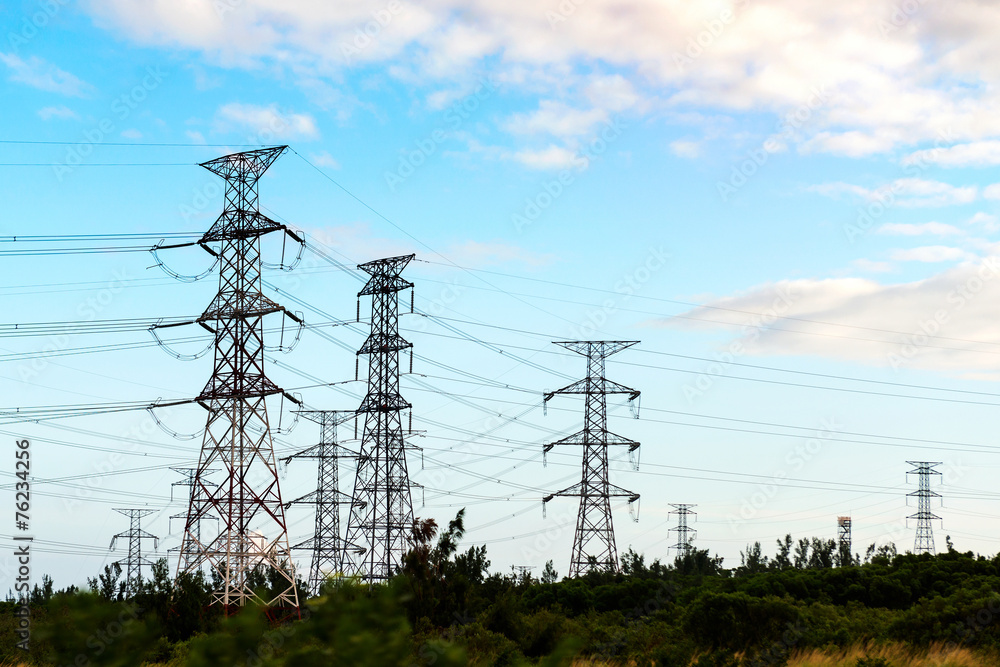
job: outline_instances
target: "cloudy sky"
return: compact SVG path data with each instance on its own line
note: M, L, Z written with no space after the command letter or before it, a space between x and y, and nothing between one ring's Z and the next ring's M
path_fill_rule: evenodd
M699 542L736 566L745 543L759 538L768 552L779 535L834 537L837 514L854 515L856 552L875 541L912 547L913 526L906 527L907 460L941 461L946 471L937 546L950 533L958 548L997 552L993 410L1000 402L1000 345L993 320L1000 295L1000 166L999 6L989 2L754 0L347 1L269 0L44 0L6 2L0 10L0 174L2 235L204 231L222 208L219 184L196 163L261 143L292 146L261 183L262 203L348 264L413 251L419 315L402 324L427 362L405 381L424 454L410 457L415 479L426 486L416 514L444 519L468 505L470 540L488 545L496 570L519 564L568 568L575 500L555 500L543 520L540 496L573 483L579 452L554 452L543 467L540 444L575 430L581 405L566 397L544 416L539 396L583 373L583 360L557 351L550 340L595 338L643 341L609 361L609 376L644 392L639 421L614 400L612 428L645 444L639 471L617 455L612 481L644 495L638 524L617 507L618 545L665 559L672 541L669 502L699 505ZM111 507L148 505L160 510L150 528L174 547L169 467L195 460L198 441L179 442L158 431L111 463L115 440L141 424L141 417L116 417L7 426L10 434L37 438L35 475L55 479L92 471L98 489L82 493L79 479L38 486L36 531L51 544L44 565L70 584L112 559L105 545L124 523ZM212 298L212 278L193 285L171 281L141 254L4 258L5 323L195 315ZM3 407L189 397L205 384L211 360L183 363L150 347L90 352L4 370ZM274 271L271 297L301 299L334 318L353 317L358 282L310 253L299 274ZM305 333L302 346L271 367L274 379L285 387L353 379L353 354ZM10 355L150 339L143 332L127 339L11 340ZM364 383L305 392L316 407L354 408ZM180 273L199 273L208 260L179 250L167 260ZM283 438L282 452L306 446L316 435L303 425ZM285 496L308 490L311 472L290 470ZM330 329L351 350L364 338L358 331ZM203 414L180 412L176 426L194 432ZM307 536L310 520L304 508L294 515L295 536ZM59 552L88 544L80 563Z

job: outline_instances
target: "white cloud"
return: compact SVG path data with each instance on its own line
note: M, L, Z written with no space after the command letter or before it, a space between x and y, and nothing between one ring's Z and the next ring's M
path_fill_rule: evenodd
M188 138L194 143L199 144L205 144L206 140L204 136L201 132L192 130L187 130L185 133Z
M863 272L872 273L886 273L890 272L894 269L890 263L882 261L875 261L862 258L851 262L851 267Z
M1000 137L1000 40L1000 5L982 0L952 0L946 3L922 2L903 28L881 35L879 21L890 22L898 3L863 0L806 3L801 0L755 0L751 3L668 0L589 0L554 25L535 0L433 0L419 5L407 3L351 58L343 51L373 20L371 4L355 0L334 3L317 0L242 0L233 11L218 12L219 3L166 0L91 0L86 6L98 25L118 31L136 42L198 50L222 64L257 68L266 63L278 74L336 79L347 68L379 62L388 73L409 83L438 85L487 67L499 69L509 83L574 108L642 110L642 100L659 99L673 110L724 114L749 110L775 113L776 118L805 108L808 112L793 139L803 149L855 156L924 148L933 143L963 144L941 160L993 160L987 143ZM677 59L704 33L708 40L690 63L678 67ZM706 33L706 25L718 20L724 8L736 14L717 34ZM817 97L814 91L820 83L828 93Z
M310 161L317 166L326 167L336 169L340 169L341 167L340 163L327 152L325 152L310 155Z
M594 126L607 119L607 112L601 109L592 109L584 110L572 108L565 104L549 100L542 100L537 110L527 114L515 114L505 124L505 130L517 134L549 134L561 137L577 137L589 133Z
M133 139L141 139L143 136L142 132L138 130L133 128L129 128L121 132L121 136L124 138Z
M778 282L757 287L739 295L712 300L702 307L683 313L684 318L658 320L660 326L699 330L721 329L731 331L735 340L739 336L749 355L814 356L861 362L877 366L917 368L973 377L1000 376L1000 344L995 342L995 305L1000 299L1000 257L994 256L983 260L959 264L921 281L887 284L861 278L811 279ZM772 308L781 313L777 321L761 319Z
M698 158L701 154L701 146L699 142L686 140L677 140L670 143L670 148L671 152L680 157L687 158Z
M847 194L873 201L880 201L888 205L897 205L903 207L936 207L970 203L976 200L978 193L977 186L955 186L942 182L916 178L900 178L878 188L872 188L841 182L828 183L810 186L806 189L830 197L838 197Z
M92 93L93 87L72 74L61 69L36 56L32 56L25 60L14 54L0 53L0 62L7 66L10 73L9 80L27 85L42 90L72 97L85 97Z
M78 120L79 118L78 114L74 111L65 106L49 106L38 110L38 116L44 120L58 119L61 120Z
M904 157L901 162L904 166L909 165L927 165L934 164L946 167L991 166L1000 164L1000 140L988 140L977 142L957 145L946 148L935 148L916 151Z
M960 248L937 245L935 246L925 246L909 249L898 249L891 252L891 259L897 261L913 261L931 263L960 260L974 258L972 254Z
M885 235L909 236L932 235L943 236L962 235L965 233L958 228L951 225L937 222L928 222L926 223L913 224L897 223L887 223L878 228L878 233Z
M537 150L526 150L517 152L510 156L514 160L532 169L545 170L563 169L581 166L581 159L574 151L558 146L549 146L548 148Z
M992 200L996 200L1000 199L1000 183L996 183L985 187L983 193L984 198Z
M265 106L237 103L233 102L220 107L216 113L214 129L219 132L227 132L243 130L256 133L259 139L264 142L269 141L268 137L281 140L296 139L314 139L320 136L314 120L309 114L300 114L279 110L276 104Z
M1000 220L997 216L983 212L978 212L968 220L967 224L972 225L980 225L987 231L997 231L1000 227Z

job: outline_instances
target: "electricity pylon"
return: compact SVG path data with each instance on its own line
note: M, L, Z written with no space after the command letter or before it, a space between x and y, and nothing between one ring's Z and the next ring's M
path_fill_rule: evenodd
M142 566L152 566L152 562L142 556L141 539L152 539L154 543L154 551L158 545L158 538L150 533L141 529L141 518L156 512L150 509L131 509L115 508L115 511L130 518L130 530L114 535L109 548L114 551L118 538L128 538L128 557L115 562L120 568L122 563L126 564L124 570L126 574L125 585L125 597L129 598L136 592L133 587L140 582Z
M638 341L568 341L555 343L587 357L587 378L544 395L545 404L557 394L577 394L585 396L585 417L583 430L544 447L543 452L547 452L556 445L581 445L583 449L583 470L581 483L542 498L545 504L557 496L580 496L580 503L570 567L570 577L577 577L590 571L602 571L617 572L618 566L610 503L612 497L627 497L630 505L639 499L639 495L609 483L608 449L610 445L625 445L631 453L639 447L639 443L609 432L607 428L607 395L612 394L627 394L630 403L640 396L640 392L605 379L605 358L638 343Z
M918 490L906 495L918 498L918 511L906 518L917 520L917 524L914 548L914 554L927 553L935 554L932 521L942 519L931 511L932 498L941 498L940 494L931 490L930 485L931 474L941 476L941 473L933 468L943 464L939 462L929 462L907 461L908 464L914 466L914 470L908 471L907 475L914 474L918 475Z
M838 519L838 546L840 566L849 565L853 563L852 540L852 521L850 516L840 516Z
M677 550L678 556L682 558L694 552L693 541L697 535L697 531L688 525L688 517L698 515L690 509L697 505L691 504L670 504L675 509L668 514L678 514L678 527L668 529L668 533L673 532L677 532L677 543L670 547Z
M314 533L312 537L292 547L294 549L311 549L312 555L308 584L313 595L319 594L322 585L328 576L342 574L344 570L344 547L341 536L340 505L351 505L351 496L339 490L339 458L356 458L357 454L337 443L337 425L355 416L354 410L323 410L319 411L299 411L300 414L320 425L320 439L317 444L281 460L287 465L293 459L315 459L318 463L316 490L285 504L286 509L293 504L311 504L316 506Z
M347 573L374 582L389 579L401 565L414 519L410 481L406 461L401 412L412 407L399 393L400 364L398 353L413 346L399 335L399 292L414 287L399 275L413 258L413 254L376 260L358 266L371 277L357 296L372 295L371 333L357 354L369 356L368 391L356 413L364 416L364 428L358 459L356 480L345 542L350 556L346 565Z
M283 391L265 375L263 319L267 314L283 313L300 324L302 320L262 294L261 235L282 230L301 244L301 237L259 212L258 180L287 147L281 146L227 155L200 165L226 180L224 211L197 243L219 259L220 268L218 295L196 322L214 334L214 371L196 401L209 411L180 553L193 555L178 562L178 574L197 572L207 565L220 583L212 594L212 603L222 605L228 614L252 602L297 614L299 604L265 398ZM219 532L213 537L205 537L198 523L211 516L219 518ZM271 592L261 594L254 590L255 573L271 579ZM209 485L204 477L212 466L221 470L223 477L218 485Z
M184 479L171 484L171 501L173 501L174 486L189 487L188 498L188 505L190 506L193 495L197 492L198 486L195 482L196 475L198 471L196 468L170 468L182 475ZM168 549L168 553L178 552L180 561L179 566L187 566L198 553L192 549L196 544L201 542L201 520L194 522L192 530L196 538L188 542L189 551L181 554L181 545ZM171 527L175 520L187 520L187 511L169 516ZM206 516L205 519L218 521L218 516ZM205 475L215 471L206 469ZM203 480L203 484L211 484L207 480Z

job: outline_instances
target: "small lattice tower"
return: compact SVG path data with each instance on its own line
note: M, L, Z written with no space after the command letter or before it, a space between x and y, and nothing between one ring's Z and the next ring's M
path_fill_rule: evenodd
M399 334L399 291L413 288L413 284L399 276L415 255L408 255L382 259L359 265L371 277L357 296L372 296L371 332L358 353L369 357L368 391L356 413L365 419L358 459L357 472L346 538L349 560L346 567L348 573L371 582L384 581L394 575L401 565L413 523L412 492L407 466L401 412L412 407L400 394L400 352L413 346Z
M344 572L344 546L341 534L340 506L351 504L351 496L339 490L339 459L354 458L358 455L337 443L337 426L355 416L355 411L324 410L320 411L300 411L300 414L320 425L320 438L319 443L281 460L286 464L295 459L312 459L317 461L317 481L316 490L286 503L286 508L294 504L316 505L313 537L291 547L295 549L309 549L311 553L311 564L308 582L312 595L319 595L323 583L328 577L340 575Z
M546 403L556 395L583 395L585 399L584 427L581 431L545 446L542 451L546 453L555 445L577 445L583 448L583 469L580 483L544 497L542 503L547 503L557 496L580 496L580 503L570 567L570 577L578 577L591 571L618 572L618 563L610 501L615 497L626 497L630 505L639 499L639 495L609 483L609 445L624 445L633 453L639 446L638 442L610 433L607 428L607 395L625 394L632 403L641 393L605 378L605 359L610 355L637 344L638 341L565 341L556 343L587 358L587 377L561 389L545 394L544 399Z
M118 539L128 539L128 554L126 558L115 562L125 572L125 597L130 598L135 592L135 586L141 581L141 568L145 566L152 567L152 562L142 556L141 539L152 539L154 543L154 551L158 545L158 538L141 528L141 518L154 513L152 509L135 509L115 508L115 511L129 518L130 522L129 530L119 533L112 538L110 549L115 550Z
M932 512L932 499L941 497L939 493L931 490L931 477L935 475L940 476L941 472L934 469L942 462L929 462L907 461L908 465L914 466L914 470L908 471L907 475L914 474L918 476L918 490L907 494L910 497L916 497L918 501L918 511L906 518L917 520L914 548L914 554L927 553L935 554L935 548L932 521L942 519Z
M693 540L697 537L697 531L689 526L689 517L698 515L691 509L697 505L691 504L671 504L670 506L674 508L669 514L676 514L678 518L678 523L677 527L668 529L668 532L677 532L677 541L671 548L675 549L678 557L684 557L694 552Z

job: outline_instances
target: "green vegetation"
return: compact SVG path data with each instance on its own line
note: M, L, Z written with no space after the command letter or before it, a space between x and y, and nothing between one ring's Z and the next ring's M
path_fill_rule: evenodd
M622 558L622 572L560 581L550 562L539 579L491 574L485 546L458 549L464 531L462 512L441 532L432 521L417 522L401 574L385 586L328 583L320 595L309 597L300 620L275 625L260 609L249 608L228 619L208 604L212 581L189 579L175 587L162 560L131 601L122 601L118 572L108 569L90 582L90 591L54 591L48 578L32 592L33 636L30 656L16 649L14 601L3 603L0 625L0 659L11 665L155 665L305 667L335 665L652 665L708 667L794 666L871 667L1000 665L1000 559L949 550L939 556L899 554L892 548L870 548L863 559L837 553L834 543L822 540L779 541L774 557L765 556L759 543L745 549L740 566L728 571L706 551L696 551L668 566L629 551Z

